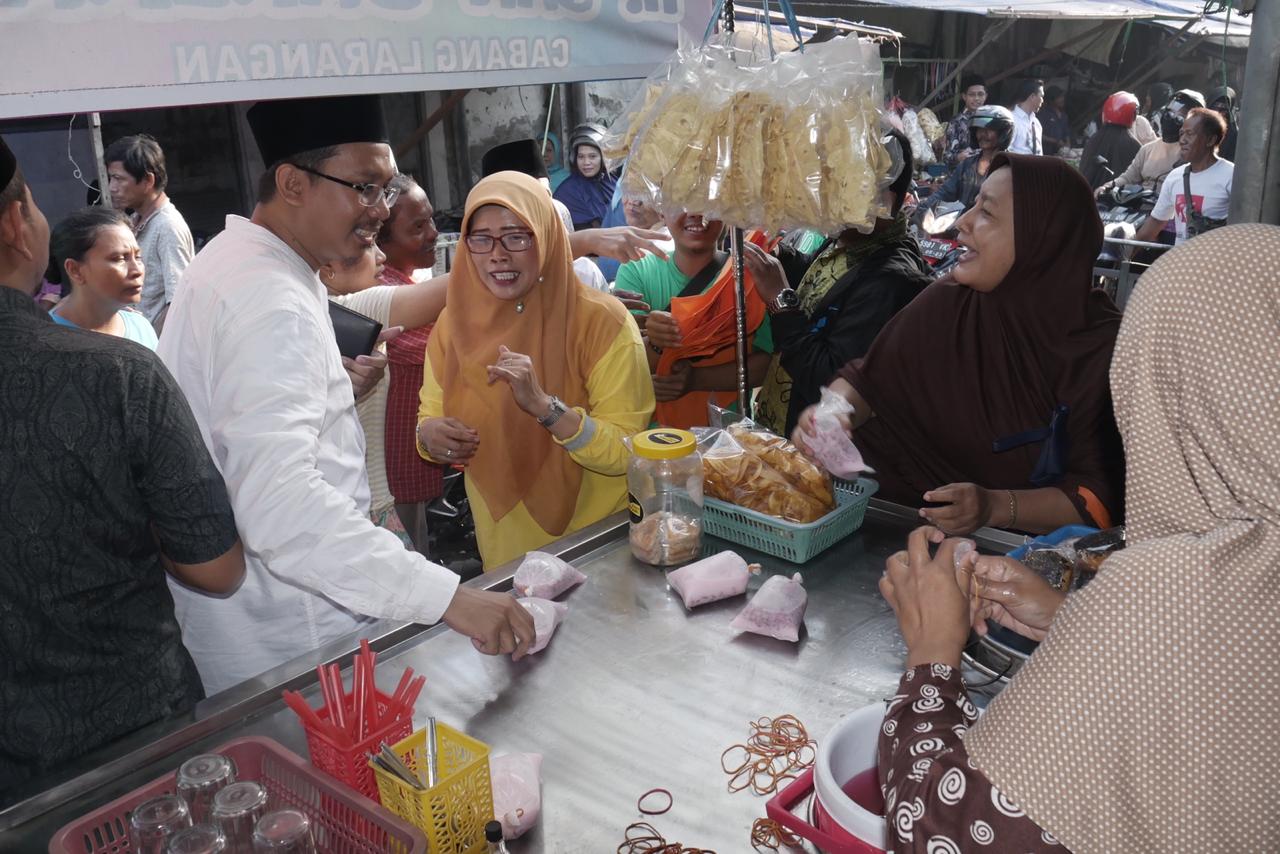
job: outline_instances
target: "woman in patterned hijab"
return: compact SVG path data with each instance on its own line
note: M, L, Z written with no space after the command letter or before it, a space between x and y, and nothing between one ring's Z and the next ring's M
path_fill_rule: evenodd
M1010 585L989 580L1000 559L980 560L974 594L978 620L993 612L984 596L1002 601L1001 622L1018 619L1048 632L1045 641L970 733L973 711L955 667L968 623L964 572L953 592L946 587L958 541L948 541L930 561L926 533L913 534L912 553L891 558L882 587L898 613L909 648L909 670L886 719L880 759L893 850L951 851L988 843L992 850L1061 850L1057 842L1073 851L1271 851L1280 837L1280 792L1272 780L1280 753L1280 493L1280 228L1263 224L1221 228L1171 252L1149 271L1126 311L1111 374L1115 408L1127 455L1128 547L1110 559L1089 587L1069 596L1060 610L1038 615Z

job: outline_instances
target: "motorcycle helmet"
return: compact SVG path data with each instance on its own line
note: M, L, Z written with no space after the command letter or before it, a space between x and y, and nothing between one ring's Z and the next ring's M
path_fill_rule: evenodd
M969 132L970 148L976 151L979 147L976 132L984 127L998 132L997 150L1002 151L1006 150L1011 142L1014 128L1013 114L1006 108L996 105L985 105L975 111L970 121Z
M569 138L569 149L570 157L576 157L576 152L579 145L588 144L598 149L602 149L602 144L606 131L602 126L592 123L578 125L574 128Z
M1205 106L1204 98L1197 90L1183 89L1175 93L1170 102L1161 116L1160 125L1161 139L1167 143L1178 143L1179 136L1186 114L1192 108Z
M1227 121L1229 125L1234 121L1237 98L1235 90L1230 87L1222 86L1209 91L1206 97L1206 101L1209 107L1223 116Z
M1103 106L1102 117L1104 124L1116 125L1127 128L1134 126L1139 109L1139 99L1130 92L1121 91L1110 95Z

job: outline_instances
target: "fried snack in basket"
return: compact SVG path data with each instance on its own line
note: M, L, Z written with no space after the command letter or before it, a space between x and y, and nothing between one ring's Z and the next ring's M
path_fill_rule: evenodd
M829 511L835 507L835 501L831 479L806 457L789 441L766 431L751 428L739 422L729 427L729 432L745 450L756 455L793 485Z
M704 493L709 496L792 523L808 524L827 514L832 509L794 486L782 475L764 462L760 456L745 449L729 432L720 435L715 444L703 455L704 471Z

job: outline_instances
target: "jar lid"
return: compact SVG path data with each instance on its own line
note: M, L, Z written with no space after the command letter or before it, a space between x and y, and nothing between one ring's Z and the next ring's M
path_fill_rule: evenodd
M642 458L660 460L670 460L687 456L697 449L696 437L690 431L668 428L660 428L646 431L635 436L632 441L634 452Z

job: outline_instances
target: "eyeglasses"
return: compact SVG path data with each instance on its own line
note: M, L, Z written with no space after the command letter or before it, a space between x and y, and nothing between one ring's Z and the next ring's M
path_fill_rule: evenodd
M372 183L355 183L344 180L301 165L291 164L302 171L350 188L357 192L360 203L367 207L372 207L384 200L388 208L392 207L397 200L400 193L399 188L389 186L381 187Z
M477 234L467 235L465 241L468 248L473 254L487 254L492 252L497 242L501 242L504 249L511 252L521 252L529 250L534 244L534 235L529 232L515 231L506 233L497 238L489 235Z

